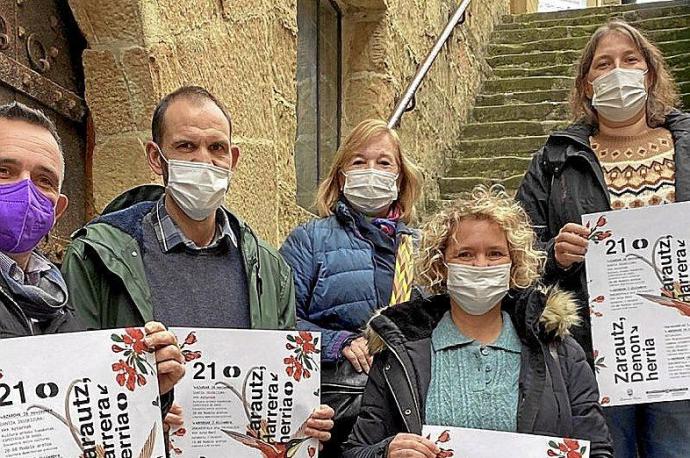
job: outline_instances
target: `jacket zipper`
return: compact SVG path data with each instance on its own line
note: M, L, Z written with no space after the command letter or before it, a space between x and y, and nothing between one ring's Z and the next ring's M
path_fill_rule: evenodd
M418 402L417 397L408 372L400 357L396 351L391 346L386 343L386 345L396 358L403 369L409 388L413 398L413 401L415 405L415 409L417 414L417 418L420 424L422 423L421 416L420 406ZM403 419L404 417L404 412L400 412L403 413Z
M411 428L409 426L402 409L399 401L394 390L393 389L389 379L388 376L384 370L384 378L389 389L391 393L403 421L407 430L407 432L411 432Z
M604 194L606 200L608 204L609 210L611 209L610 196L609 191L602 173L597 173L596 170L591 161L590 158L582 154L579 153L572 156L580 158L586 161L593 173L596 178L599 185ZM567 138L567 139L571 140L591 153L592 156L596 158L595 154L591 147L579 139L573 136L564 134L555 134L555 136ZM600 170L601 168L600 164L599 166ZM565 164L565 161L562 163Z
M27 327L31 335L35 335L33 327L30 320L28 318L25 313L21 308L11 297L1 286L0 289L0 293L6 297L8 301L19 313Z

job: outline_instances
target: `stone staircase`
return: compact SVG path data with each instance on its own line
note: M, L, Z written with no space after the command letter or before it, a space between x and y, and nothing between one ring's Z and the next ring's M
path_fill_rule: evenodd
M565 126L569 123L568 95L573 82L573 67L589 37L597 28L613 18L622 18L645 32L648 37L660 47L678 83L685 109L690 109L690 0L675 1L509 16L493 31L488 60L494 75L484 82L468 123L464 127L459 141L446 155L446 175L438 180L442 201L450 200L481 182L499 182L512 192L517 188L534 152L544 144L550 131Z

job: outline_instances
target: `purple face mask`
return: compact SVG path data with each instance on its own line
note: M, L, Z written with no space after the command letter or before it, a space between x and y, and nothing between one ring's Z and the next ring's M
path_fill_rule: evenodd
M0 252L11 253L23 253L33 250L51 229L54 223L54 211L53 202L40 192L31 180L27 179L16 183L0 185Z

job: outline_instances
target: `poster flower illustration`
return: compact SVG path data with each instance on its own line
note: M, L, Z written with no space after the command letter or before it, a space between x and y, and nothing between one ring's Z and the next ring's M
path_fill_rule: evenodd
M595 349L594 351L593 349L593 354L595 369L596 373L599 373L602 368L608 368L605 364L605 357L603 356L599 356L599 351Z
M185 360L185 362L189 362L198 359L202 356L202 352L189 350L189 347L197 343L197 337L194 331L191 331L186 337L180 346L180 349Z
M665 279L661 269L657 264L657 258L656 254L661 242L669 240L669 237L661 237L656 241L652 250L652 259L651 261L640 255L633 253L627 255L626 259L630 258L634 258L638 259L652 268L660 284L659 290L661 295L645 294L637 294L642 298L659 305L675 309L683 316L690 317L690 301L688 301L688 296L683 290L681 283L677 280L669 284Z
M549 441L548 445L550 447L547 451L547 456L561 458L582 458L582 457L586 451L586 446L580 446L579 441L571 439L564 439L563 442L557 443L554 441Z
M283 361L286 366L286 374L298 382L303 378L307 379L311 377L312 372L319 369L313 357L318 357L320 351L316 346L320 338L314 338L310 332L306 331L299 331L298 335L287 334L286 350L291 350L293 354L283 359Z
M435 445L439 446L440 452L436 456L436 458L450 458L454 456L454 449L448 449L444 448L440 445L449 442L451 438L449 430L444 430L435 441ZM430 434L426 436L428 440L432 440Z
M92 450L87 450L86 445L82 442L80 434L79 425L74 423L69 411L69 408L72 403L70 398L74 388L77 384L83 381L78 379L71 382L66 391L64 400L65 412L62 414L46 406L38 404L33 404L25 408L27 412L37 410L49 415L58 420L60 424L65 426L68 430L75 443L82 453L78 457L83 458L93 456L95 450L95 455L99 458L109 456L103 444L99 443L95 444ZM139 458L152 458L156 442L157 431L156 424L154 423L138 455Z
M176 455L181 455L184 451L179 447L175 446L175 439L180 437L184 437L188 431L184 427L180 427L170 432L168 440L168 449Z
M220 427L221 432L246 447L260 451L262 458L293 458L304 444L311 439L305 433L308 417L302 424L287 440L277 441L275 434L270 432L268 419L254 409L255 404L249 402L246 396L248 383L252 377L252 372L261 369L257 366L250 369L246 374L243 382L241 391L229 384L223 381L216 382L216 387L223 387L229 389L239 400L244 408L247 423L245 434ZM309 445L307 451L310 456L314 456L316 449Z
M603 303L605 300L605 296L601 295L600 295L590 301L590 315L594 317L603 317L603 314L597 310L596 309L596 305Z
M111 339L114 343L111 348L114 353L121 354L123 358L112 364L112 369L116 374L116 380L119 385L125 387L130 391L134 391L137 386L144 386L147 382L146 376L153 374L154 370L150 363L146 360L145 355L147 348L144 338L144 332L138 328L126 328L125 334L112 334Z
M596 244L612 236L612 232L610 230L604 231L599 229L604 227L607 223L606 217L602 215L598 219L594 226L591 225L591 222L587 222L586 227L589 231L588 240L592 240Z

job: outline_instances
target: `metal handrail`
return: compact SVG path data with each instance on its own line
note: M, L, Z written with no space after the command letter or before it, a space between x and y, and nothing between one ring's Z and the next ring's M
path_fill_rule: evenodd
M420 86L441 50L451 35L454 28L460 23L465 22L465 13L469 5L471 0L463 0L456 10L422 64L417 71L414 77L407 87L403 96L398 103L388 122L388 127L393 128L397 127L403 114L415 108L415 95Z

